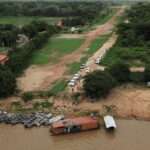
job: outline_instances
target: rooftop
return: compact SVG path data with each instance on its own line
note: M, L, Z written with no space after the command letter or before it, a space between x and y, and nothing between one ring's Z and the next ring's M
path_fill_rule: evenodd
M62 120L53 124L52 127L55 128L59 128L63 127L67 125L73 125L71 124L80 125L91 123L97 123L97 120L91 117L76 117L78 118L74 118Z

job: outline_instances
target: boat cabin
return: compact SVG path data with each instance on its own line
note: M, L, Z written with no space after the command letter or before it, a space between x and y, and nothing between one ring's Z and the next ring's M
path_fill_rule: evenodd
M106 129L113 129L117 128L115 120L114 120L113 116L107 115L108 116L104 116L104 121Z
M76 117L78 118L73 118L62 120L58 122L52 124L51 126L51 130L49 131L53 132L51 133L55 135L69 133L74 133L78 132L83 131L94 129L95 129L99 128L99 123L97 119L96 118L88 117Z

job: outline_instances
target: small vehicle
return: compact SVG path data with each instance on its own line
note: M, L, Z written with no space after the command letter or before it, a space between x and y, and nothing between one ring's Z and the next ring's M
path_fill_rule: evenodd
M73 75L76 77L80 77L80 74L77 73Z
M68 85L71 86L75 86L75 82L69 82Z
M78 80L79 78L80 77L74 76L72 80Z
M80 66L80 69L84 69L86 66L87 65L83 64Z
M90 68L88 68L90 67L86 68L85 72L88 73L90 72Z
M100 59L98 57L95 62L95 64L99 64L100 63Z

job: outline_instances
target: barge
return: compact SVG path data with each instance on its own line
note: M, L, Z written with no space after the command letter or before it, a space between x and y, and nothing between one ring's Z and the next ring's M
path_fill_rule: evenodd
M53 135L66 134L70 133L74 133L84 131L95 129L98 129L100 126L98 119L93 117L79 117L75 118L65 119L58 122L53 123L51 126L50 130L52 134Z

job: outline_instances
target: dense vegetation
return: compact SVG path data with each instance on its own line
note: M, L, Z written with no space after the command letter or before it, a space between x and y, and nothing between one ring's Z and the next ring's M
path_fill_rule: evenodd
M29 41L23 45L24 46L18 47L17 45L14 47L9 51L8 52L8 58L9 58L7 62L4 66L0 67L0 84L3 88L0 89L0 97L3 97L8 96L14 93L16 89L16 79L15 81L16 76L20 74L27 66L29 63L30 58L31 58L34 51L39 49L48 41L49 37L50 37L58 31L59 30L55 27L51 25L49 25L44 22L32 22L31 24L23 26L20 30L19 33L25 34L28 37ZM16 29L14 26L8 25L4 25L0 28L4 31L2 32L7 32L8 29L13 31L14 27ZM14 33L17 37L18 35ZM7 45L5 46L9 46L11 45Z
M126 64L122 62L118 62L114 64L107 69L110 74L115 78L117 78L115 79L119 82L117 83L124 83L129 81L130 75L129 66Z
M17 37L17 36L19 32L19 28L16 27L16 26L9 24L0 24L0 46L3 47L11 47L16 45Z
M83 87L85 92L86 96L91 98L94 99L101 97L106 96L114 86L115 85L115 81L113 77L107 72L99 71L95 71L85 76Z
M18 17L22 16L35 17L61 17L65 19L63 19L64 25L69 26L83 25L84 24L91 21L92 20L98 15L101 13L103 17L104 13L103 9L104 10L106 10L107 7L106 7L105 3L99 2L98 1L92 2L58 2L60 3L54 2L41 2L37 1L39 2L27 2L29 3L23 2L5 2L1 3L0 8L0 15L1 17L8 16L14 16Z
M135 5L134 5L130 8L127 11L124 17L125 18L124 22L122 22L118 25L117 32L117 33L119 37L117 42L115 46L111 49L103 60L102 63L106 65L114 63L119 60L121 60L128 63L131 66L143 66L148 63L150 62L149 60L150 54L149 47L150 49L150 20L149 22L150 16L150 3L139 3Z
M105 5L101 2L92 2L94 3L88 2L62 2L56 3L58 2L41 2L37 1L39 2L27 2L29 3L24 2L18 3L20 2L5 2L1 3L0 8L0 15L3 16L12 16L50 16L54 17L67 16L86 16L90 18L92 16L94 16L97 11L98 10L103 9L101 8Z
M16 80L14 74L10 71L11 70L3 66L0 66L0 87L1 85L0 92L0 97L5 97L10 95L14 93L16 89Z

